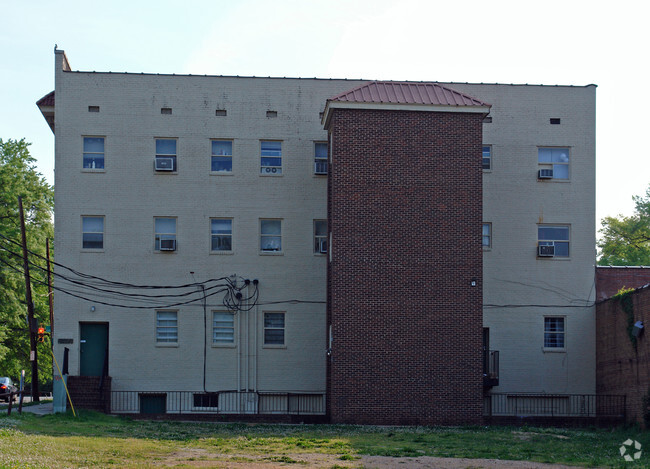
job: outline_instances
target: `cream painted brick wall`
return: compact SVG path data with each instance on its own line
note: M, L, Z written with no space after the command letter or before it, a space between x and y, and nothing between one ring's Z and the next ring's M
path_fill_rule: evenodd
M250 334L239 324L236 348L207 347L206 389L210 391L243 388L291 391L325 391L325 304L263 304L293 299L325 301L326 257L313 254L313 219L326 219L326 178L313 176L313 142L327 139L319 118L327 98L357 86L359 81L186 76L61 72L62 51L58 51L56 75L56 216L55 249L57 262L90 274L137 284L179 284L202 280L235 274L260 281L260 307L251 313L240 313L239 321L251 316ZM572 305L576 307L484 307L484 323L491 331L491 348L501 352L501 381L493 392L595 392L594 310L578 306L594 300L595 220L595 88L453 84L448 85L492 104L492 124L484 124L484 143L493 145L493 170L484 174L484 220L493 226L493 247L484 253L485 305ZM203 389L203 308L199 305L179 307L179 346L158 348L155 343L155 311L114 308L58 294L55 303L55 338L72 338L70 373L79 372L79 322L109 322L110 374L115 390ZM571 228L571 258L567 260L536 258L537 223L569 224ZM570 182L537 181L537 146L566 146L571 147ZM212 255L209 251L209 218L233 217L233 255ZM259 255L259 218L282 218L283 256ZM177 217L177 251L169 255L153 252L154 216ZM81 248L81 215L105 215L104 252L84 252ZM263 348L263 311L286 311L286 349ZM260 141L266 138L283 140L283 176L260 177ZM565 315L567 327L566 350L560 353L543 352L543 316ZM178 174L161 174L153 171L155 137L177 138ZM233 175L210 175L210 140L214 138L233 139ZM83 136L105 136L105 172L85 172L81 169ZM228 117L215 117L215 109L227 109ZM172 107L173 115L160 115L161 107ZM561 125L549 125L549 117L561 117ZM207 332L209 338L212 305L208 307ZM100 106L100 113L88 113L88 105ZM277 111L278 118L266 118L267 110ZM61 357L63 345L56 344L55 351Z

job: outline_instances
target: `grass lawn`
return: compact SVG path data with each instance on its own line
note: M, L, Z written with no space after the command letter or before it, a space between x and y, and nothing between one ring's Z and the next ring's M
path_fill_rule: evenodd
M496 427L386 427L339 425L297 425L167 422L134 420L81 410L77 419L70 414L59 414L39 417L31 414L0 415L0 467L147 467L161 465L180 467L213 463L218 464L251 461L270 461L290 465L297 462L294 456L307 453L330 455L330 459L338 462L327 467L359 466L357 460L360 455L461 457L468 458L488 458L560 463L591 467L649 467L650 456L644 454L640 460L626 464L619 452L620 444L629 438L639 441L650 452L650 434L635 428L609 430L595 429L568 429Z

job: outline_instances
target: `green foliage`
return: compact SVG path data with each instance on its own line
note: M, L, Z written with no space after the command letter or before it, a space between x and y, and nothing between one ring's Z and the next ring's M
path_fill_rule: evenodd
M22 197L25 216L28 249L44 256L46 238L53 238L52 212L53 208L53 189L35 169L35 160L29 155L29 144L23 140L0 140L0 235L20 242L20 224L18 204L18 196ZM0 376L8 376L17 381L21 370L26 369L26 380L30 382L29 341L22 259L8 251L21 254L21 248L0 237ZM32 294L36 317L41 324L49 324L48 296L45 272L31 266L32 282ZM39 370L40 382L45 383L51 381L51 357L48 346L41 344L39 348ZM32 256L29 261L44 266L42 260Z
M627 332L635 351L637 351L637 338L633 335L634 322L634 310L633 295L634 289L630 288L622 287L612 298L620 302L621 306L627 317Z
M620 215L616 217L607 217L602 220L600 232L602 237L598 244L600 251L599 265L650 265L650 185L644 196L634 196L635 212L632 216L627 217Z

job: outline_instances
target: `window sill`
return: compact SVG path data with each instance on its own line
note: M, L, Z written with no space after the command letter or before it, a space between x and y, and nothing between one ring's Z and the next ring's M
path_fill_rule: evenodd
M323 257L321 258L327 257L327 253L315 253L317 252L313 253L314 257Z
M172 251L168 251L154 250L154 254L163 255L170 255L175 254L179 251L177 249Z
M81 171L83 173L104 173L106 172L104 168L82 168Z
M234 344L218 344L212 343L211 346L213 348L219 348L236 349L238 345Z
M213 251L211 250L209 254L212 255L233 255L234 253L234 251Z
M281 251L261 251L260 250L259 255L264 256L283 256L285 252Z
M543 352L546 353L565 353L567 352L566 348L555 348L543 347Z
M286 344L280 345L269 344L265 344L261 347L265 349L287 349L287 348Z
M259 176L262 177L282 177L283 175L283 173L274 173L266 174L260 173Z
M104 253L104 249L84 249L82 248L80 252L83 253Z
M178 346L179 346L177 342L175 343L159 343L157 342L155 346L157 347L166 348L178 348Z
M232 176L235 174L231 171L210 171L210 176Z
M160 171L154 170L154 174L159 175L177 175L178 173L178 171Z
M494 170L491 168L489 169L482 169L482 172L485 173L490 173Z
M570 261L571 259L570 257L566 257L552 256L554 257L548 256L549 257L543 256L536 256L537 260L548 261Z
M549 178L545 178L543 179L537 178L537 182L544 183L571 183L570 179Z
M482 246L482 250L485 252L488 252L492 250L492 247L484 246Z

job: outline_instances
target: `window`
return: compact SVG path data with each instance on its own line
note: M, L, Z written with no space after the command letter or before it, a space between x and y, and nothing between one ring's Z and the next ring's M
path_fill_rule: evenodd
M216 172L232 172L232 141L218 140L214 140L210 143L212 144L211 155L211 171Z
M232 251L232 219L211 219L211 251Z
M213 345L234 345L234 314L231 312L223 312L213 311L212 339Z
M177 171L177 139L156 139L155 142L156 146L155 165L156 171Z
M482 246L485 248L490 248L491 246L491 227L492 227L491 223L483 223L482 228Z
M315 142L314 147L314 157L315 161L314 166L314 173L318 174L327 175L328 166L327 168L328 162L327 160L328 156L328 150L326 142Z
M285 313L279 313L275 312L273 313L264 313L264 345L285 345Z
M193 393L193 401L194 407L214 408L218 408L219 393Z
M166 115L172 115L172 108L161 108L161 114Z
M156 311L156 342L161 343L177 343L178 339L178 332L177 311Z
M323 254L327 253L327 220L314 220L314 252L317 253Z
M569 179L569 148L538 148L538 160L540 172L540 179Z
M83 249L103 249L104 223L104 217L92 216L82 216L82 245Z
M155 218L155 251L176 251L176 218Z
M544 348L565 348L565 317L544 317Z
M280 175L282 172L282 142L278 141L261 141L261 173L267 175Z
M274 220L262 219L260 222L260 250L266 252L282 252L281 220Z
M482 169L485 170L490 170L491 168L492 154L492 146L490 145L485 145L483 146L482 147Z
M83 137L83 169L104 169L104 137Z
M215 115L218 116L224 117L227 116L227 110L223 109L216 109L215 111Z
M538 225L538 246L553 246L552 250L538 248L538 254L543 253L549 257L569 257L569 243L570 239L569 226Z
M88 112L100 112L100 106L95 106L92 105L88 106Z

